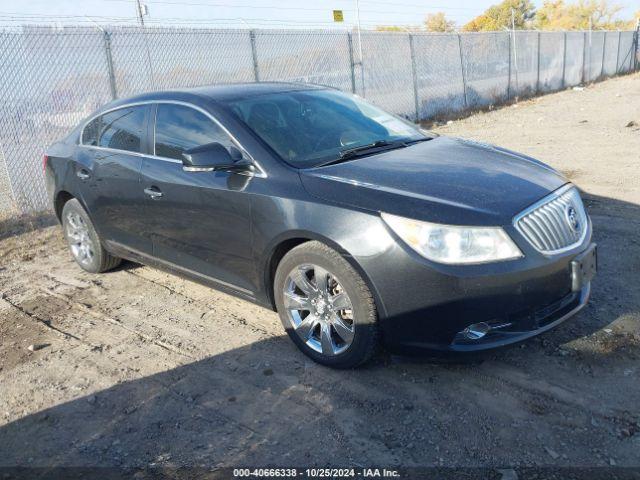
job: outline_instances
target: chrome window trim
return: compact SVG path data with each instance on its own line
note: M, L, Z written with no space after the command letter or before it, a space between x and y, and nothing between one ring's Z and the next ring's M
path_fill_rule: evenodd
M149 154L142 153L123 150L106 147L93 146L93 145L78 144L79 147L115 153L125 154L147 158L150 158L173 163L182 164L182 162L176 159L172 159L163 157L157 157L153 155Z
M153 154L149 154L105 147L89 145L83 143L84 132L89 123L101 116L114 111L137 106L167 104L181 105L193 109L202 113L217 125L228 135L231 140L248 159L256 166L257 170L253 177L267 178L267 174L261 166L247 151L235 137L229 131L225 126L210 113L198 106L188 102L176 100L168 100L149 100L129 103L108 109L100 112L91 117L83 124L78 145L85 148L90 148L107 151L115 153L124 153L174 163L183 164L180 160L163 157L155 155L155 111L153 118L149 120L153 122L153 134L152 142Z
M513 218L513 226L527 242L530 245L538 252L545 256L549 257L564 253L573 250L582 244L586 238L589 230L589 225L591 221L585 207L581 197L580 198L583 204L583 208L587 219L587 224L579 240L567 246L560 249L549 251L544 251L539 249L528 240L526 235L519 226L519 221L533 211L555 199L558 198L570 190L575 188L577 191L577 187L571 183L567 183L567 184L554 191L528 207Z

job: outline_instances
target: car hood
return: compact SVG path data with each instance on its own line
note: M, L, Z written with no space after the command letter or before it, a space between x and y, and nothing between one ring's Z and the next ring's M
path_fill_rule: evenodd
M448 137L437 137L432 140L334 165L300 171L303 185L310 194L328 201L367 210L380 211L433 222L466 225L509 225L513 217L527 207L568 182L560 173L532 158L494 146Z

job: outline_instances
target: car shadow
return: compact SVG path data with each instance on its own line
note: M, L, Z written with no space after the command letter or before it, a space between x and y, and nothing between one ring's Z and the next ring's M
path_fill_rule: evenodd
M371 364L358 370L340 371L328 369L305 359L284 335L268 338L163 371L114 385L26 416L0 427L0 466L46 467L45 472L56 472L55 467L113 467L134 474L136 468L177 468L209 470L224 466L314 465L353 466L393 465L414 466L477 466L598 464L587 446L611 441L609 432L595 426L597 422L618 425L626 418L622 412L631 411L640 391L634 376L615 376L616 388L608 391L608 369L634 366L640 352L637 340L626 337L605 349L577 348L572 352L572 344L593 340L616 319L620 329L636 327L640 306L640 293L629 286L640 267L640 242L635 240L640 222L640 206L616 200L585 194L585 202L595 225L594 241L599 245L599 274L595 281L590 306L554 330L519 347L494 352L465 364L381 355ZM609 455L628 465L634 457L622 442L609 446ZM555 449L565 442L573 446L566 457L552 458L544 446ZM594 381L594 372L600 372L602 385ZM38 478L32 469L25 471ZM619 398L624 390L627 400Z

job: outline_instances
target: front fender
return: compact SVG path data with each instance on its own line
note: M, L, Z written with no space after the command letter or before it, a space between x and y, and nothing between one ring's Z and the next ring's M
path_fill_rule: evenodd
M264 294L264 303L273 305L272 279L271 270L272 260L283 244L297 245L303 241L319 241L339 252L361 276L367 284L374 297L377 307L382 314L386 310L376 287L366 272L365 265L392 247L394 242L378 213L366 212L313 202L290 201L285 199L264 198L253 208L254 228L254 254L261 274L259 291Z

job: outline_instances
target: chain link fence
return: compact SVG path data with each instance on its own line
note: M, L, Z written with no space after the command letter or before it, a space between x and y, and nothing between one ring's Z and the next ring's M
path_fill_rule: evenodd
M25 27L19 30L0 31L0 179L0 218L49 208L40 164L45 147L63 136L99 106L111 100L145 91L219 83L275 80L318 83L359 94L387 110L415 121L445 118L458 113L629 72L637 69L637 32L540 32L528 31L451 34L367 32L283 30L238 30L116 27L105 30L76 27L65 28Z

